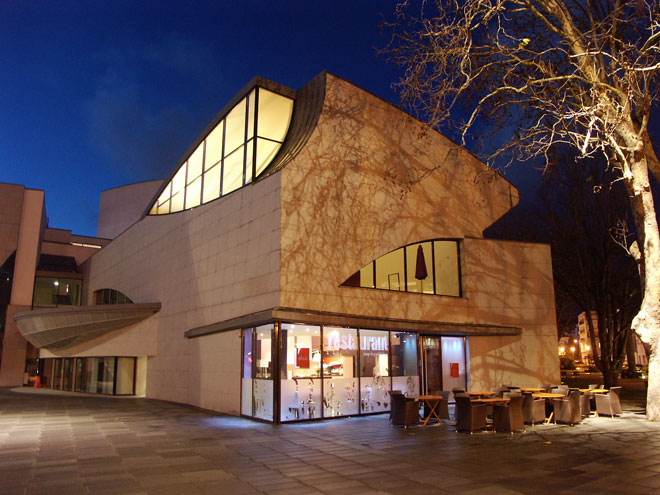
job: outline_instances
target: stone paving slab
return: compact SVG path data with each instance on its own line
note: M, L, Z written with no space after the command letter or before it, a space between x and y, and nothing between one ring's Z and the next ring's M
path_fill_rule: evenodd
M559 425L528 426L525 432L516 435L485 433L470 435L456 433L452 423L426 427L392 428L386 415L277 426L217 414L183 405L148 399L120 399L90 396L26 394L0 388L0 495L73 494L175 494L298 495L481 494L570 494L575 493L660 494L660 424L647 422L641 410L628 407L620 418L589 418L574 427Z

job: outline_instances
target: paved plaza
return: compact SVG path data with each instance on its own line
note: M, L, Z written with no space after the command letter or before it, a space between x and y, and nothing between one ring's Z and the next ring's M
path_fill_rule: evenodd
M660 424L649 424L635 404L628 404L623 418L590 418L575 427L547 425L528 427L525 433L515 435L486 433L471 435L456 433L452 423L428 427L392 428L386 415L275 426L155 400L22 393L0 388L0 494L239 494L372 494L546 494L565 493L651 494L660 493Z

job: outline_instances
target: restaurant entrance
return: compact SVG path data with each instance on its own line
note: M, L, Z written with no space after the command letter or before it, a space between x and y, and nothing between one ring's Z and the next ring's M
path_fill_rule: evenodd
M422 350L421 354L422 362L422 393L426 395L440 395L443 390L451 390L456 387L462 387L467 389L466 356L466 337L421 336Z

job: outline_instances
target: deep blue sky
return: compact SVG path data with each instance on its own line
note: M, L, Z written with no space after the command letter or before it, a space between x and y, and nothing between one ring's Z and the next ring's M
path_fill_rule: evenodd
M398 97L391 88L399 71L376 53L388 41L379 33L380 13L391 18L395 2L368 0L318 2L310 0L264 1L141 1L0 0L0 181L45 190L50 227L70 229L76 234L95 235L100 191L133 182L165 177L211 119L256 74L297 89L322 70L330 71L395 104ZM528 169L508 172L506 178L521 186L535 174Z

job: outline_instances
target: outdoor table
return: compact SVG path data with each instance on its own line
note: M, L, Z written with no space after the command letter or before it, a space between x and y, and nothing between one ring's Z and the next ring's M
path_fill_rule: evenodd
M467 392L470 397L475 397L488 396L497 395L497 392L487 391L475 391L471 392Z
M521 392L543 392L547 389L543 387L522 387L520 388Z
M482 398L474 399L474 402L485 403L490 403L494 404L499 403L505 404L509 402L511 400L508 398L492 397L494 398Z
M532 397L537 398L543 398L547 400L551 399L559 398L563 398L567 397L563 394L555 393L532 393ZM546 420L545 424L549 424L554 414L554 410Z
M609 391L606 389L578 389L583 393L606 393Z
M429 407L429 413L424 419L422 426L426 426L431 417L434 416L438 422L441 422L441 418L437 415L436 408L444 398L442 395L420 395L418 396L409 396L410 398L425 402Z

